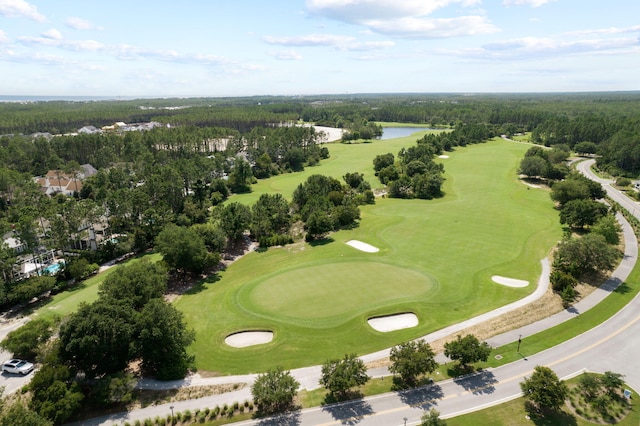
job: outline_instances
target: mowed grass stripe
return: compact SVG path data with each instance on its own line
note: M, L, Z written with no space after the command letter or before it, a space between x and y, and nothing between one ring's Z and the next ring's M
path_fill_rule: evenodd
M458 149L443 161L446 169L445 196L437 201L380 199L374 205L362 207L362 220L358 228L333 234L331 243L313 246L302 243L248 254L223 272L220 280L178 300L175 305L184 312L189 325L196 329L197 340L192 347L200 369L228 373L258 372L277 365L287 368L323 363L327 358L342 356L346 352L368 353L420 336L519 299L532 291L540 273L540 261L563 234L547 191L526 188L517 178L516 169L528 146L496 140L485 144ZM331 161L296 175L278 176L259 185L283 187L283 195L289 199L295 187L311 173L329 174L339 178L347 172L361 171L375 184L370 162L376 154L399 150L398 141L390 140L370 144L330 146ZM413 311L421 321L417 327L389 333L374 332L366 323L367 317ZM241 349L230 348L222 343L225 335L245 329L267 329L275 332L273 343ZM394 266L399 271L392 284L369 279L355 271L372 263ZM497 285L490 280L493 274L530 281L533 285L518 289ZM421 294L404 282L415 274L428 278L430 287ZM376 253L364 253L343 244L352 239L361 240L381 249ZM353 266L353 273L331 273L341 264ZM248 194L233 198L244 203L256 196ZM354 168L355 151L362 169ZM404 147L414 143L405 139ZM388 296L394 288L398 294ZM294 286L294 281L304 285Z

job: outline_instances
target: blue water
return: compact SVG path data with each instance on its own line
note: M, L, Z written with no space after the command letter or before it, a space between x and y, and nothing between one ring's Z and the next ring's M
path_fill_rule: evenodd
M427 130L434 130L433 128L425 127L383 127L383 135L378 140L384 140L397 138L409 136L414 133Z
M50 265L43 269L43 274L51 275L55 275L61 268L64 263L65 262L61 262Z

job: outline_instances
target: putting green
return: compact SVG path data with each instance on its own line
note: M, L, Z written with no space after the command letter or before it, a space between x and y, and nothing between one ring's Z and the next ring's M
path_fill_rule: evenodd
M286 321L293 319L323 319L328 320L332 317L340 317L342 322L360 313L365 313L373 306L411 300L420 297L426 297L433 284L429 277L419 272L383 263L365 262L342 262L311 266L303 265L297 269L276 274L264 280L259 280L253 285L246 285L244 290L249 292L250 309L275 319L287 317ZM321 323L314 321L315 325L326 325L325 320Z

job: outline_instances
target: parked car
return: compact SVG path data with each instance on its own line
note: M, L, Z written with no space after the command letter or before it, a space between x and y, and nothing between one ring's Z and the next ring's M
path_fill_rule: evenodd
M2 366L2 372L6 372L9 373L26 375L34 369L34 364L30 363L30 362L18 359L12 359L5 362Z

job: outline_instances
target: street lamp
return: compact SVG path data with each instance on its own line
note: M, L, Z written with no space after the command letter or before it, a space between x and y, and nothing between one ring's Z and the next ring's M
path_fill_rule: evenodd
M522 335L519 335L518 343L517 348L517 353L520 353L520 348Z
M171 422L172 424L176 423L174 421L174 407L173 405L169 407L171 411Z
M408 418L406 417L403 418L404 422L404 426L406 426L406 425Z

